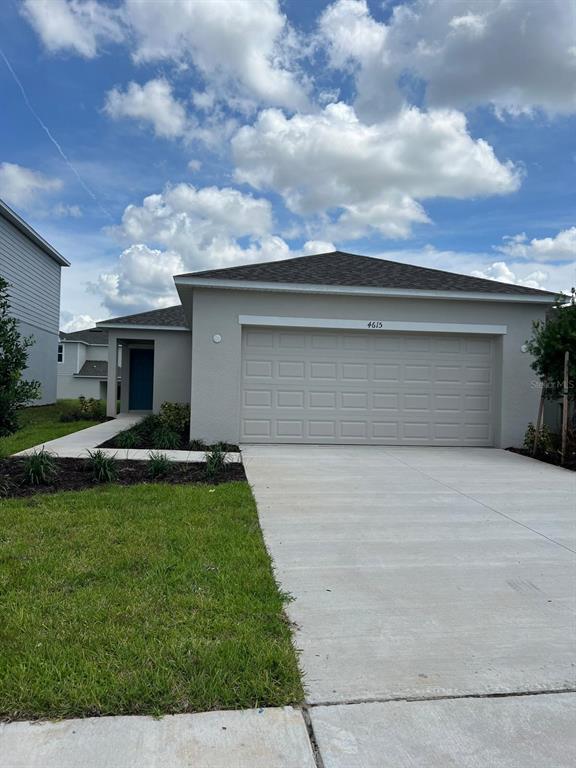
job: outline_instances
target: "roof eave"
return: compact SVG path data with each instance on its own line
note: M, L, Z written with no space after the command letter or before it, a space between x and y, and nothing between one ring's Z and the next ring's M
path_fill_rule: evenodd
M0 199L0 214L34 243L45 253L52 258L61 266L68 267L71 263L65 258L14 211Z
M524 294L447 290L433 290L382 288L366 286L343 286L319 284L266 282L262 281L230 280L211 278L204 278L182 275L174 278L177 288L187 286L199 288L213 288L229 290L245 290L278 292L378 296L394 298L458 300L524 303L535 303L551 305L557 300L555 294Z
M142 330L147 331L153 330L154 331L189 331L190 329L184 326L151 325L123 323L111 323L104 321L102 321L95 324L99 327L115 330L116 329Z

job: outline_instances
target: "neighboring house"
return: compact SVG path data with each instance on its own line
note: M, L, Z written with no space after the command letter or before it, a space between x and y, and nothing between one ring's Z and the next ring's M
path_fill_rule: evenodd
M294 443L469 446L505 446L520 443L528 422L535 419L539 395L524 344L531 334L532 321L543 318L556 297L540 290L373 258L337 252L175 276L182 306L110 320L97 324L109 332L109 382L116 378L117 345L123 348L121 410L157 410L164 400L191 402L191 437L249 443ZM108 392L108 414L116 415L116 400Z
M39 380L41 386L41 397L33 403L41 405L55 402L57 394L57 353L60 307L60 296L61 268L69 266L69 262L50 245L31 227L4 203L0 200L0 275L8 281L12 315L19 321L19 330L25 336L34 336L35 343L28 351L28 367L25 375L27 379Z
M108 364L108 332L104 329L92 328L85 330L67 333L60 331L57 357L58 363L58 378L57 391L58 399L72 399L83 397L107 400Z

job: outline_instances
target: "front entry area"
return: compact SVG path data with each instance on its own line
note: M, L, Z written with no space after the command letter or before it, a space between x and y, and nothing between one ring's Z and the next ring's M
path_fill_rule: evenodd
M134 411L145 411L152 410L153 406L153 385L154 363L154 349L150 348L140 348L134 347L129 350L130 360L129 393L129 410Z
M255 328L244 330L242 345L242 389L241 440L246 443L312 443L467 446L495 446L498 403L497 344L496 338L479 334L333 331Z

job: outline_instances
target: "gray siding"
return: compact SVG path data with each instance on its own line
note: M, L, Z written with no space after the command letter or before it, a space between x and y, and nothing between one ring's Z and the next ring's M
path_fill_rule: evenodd
M31 405L44 405L54 403L57 398L57 380L56 376L57 356L58 334L49 332L20 321L20 332L25 336L34 336L35 344L29 349L28 366L25 377L29 380L38 380L41 385L41 396L39 400L35 400Z
M35 337L35 345L29 349L29 363L25 378L41 381L41 399L34 402L36 406L55 402L57 394L56 374L60 303L60 265L0 215L0 275L8 281L12 315L20 322L20 330L23 335Z
M11 284L10 295L13 316L31 326L54 333L59 331L60 294L60 265L27 238L7 220L0 216L0 274Z

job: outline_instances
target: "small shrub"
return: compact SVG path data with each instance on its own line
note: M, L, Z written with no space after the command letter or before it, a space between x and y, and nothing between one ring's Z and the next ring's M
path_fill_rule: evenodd
M12 483L8 475L0 475L0 498L6 498L9 496L12 489Z
M156 447L152 444L154 432L163 425L158 415L149 414L131 430L135 433L138 438L141 447L145 447L147 443L150 447Z
M153 479L161 477L165 477L169 474L172 462L168 458L166 455L160 452L152 452L149 454L148 467L148 475Z
M136 447L138 440L137 434L133 429L129 429L121 432L116 436L115 440L115 444L118 448L127 449L131 449Z
M550 453L554 448L554 437L551 431L546 425L542 425L539 431L536 447L536 453ZM536 427L531 421L527 428L524 439L523 446L526 450L532 452L534 444L534 440L536 435Z
M86 419L96 421L106 421L106 406L103 401L90 398L86 403L83 410Z
M47 484L55 478L57 474L57 465L54 456L43 448L41 450L35 451L24 459L23 478L26 485L34 485Z
M24 337L20 334L18 320L12 316L9 294L10 284L0 275L0 437L7 436L14 433L20 426L19 415L22 408L40 397L40 383L36 381L27 381L22 378L28 364L28 350L34 343L34 336Z
M180 435L187 435L190 427L190 407L188 404L165 402L160 406L160 418L166 426L166 427Z
M229 443L221 441L213 445L211 449L215 449L225 452L223 453L234 452L238 450L238 446L234 444Z
M89 456L89 464L93 477L96 482L108 483L112 482L117 478L118 474L117 462L115 456L109 456L99 449L88 452Z
M213 479L226 469L226 460L227 456L226 453L217 447L213 447L212 450L205 452L205 475L207 479Z
M192 439L188 444L188 451L206 451L207 447L206 442L201 439Z
M162 424L154 430L151 436L151 441L152 445L155 449L168 450L175 450L179 449L181 441L177 432Z
M86 398L81 395L78 399L78 403L64 408L59 418L60 422L70 422L86 420L102 422L106 419L106 408L104 402L93 398Z

